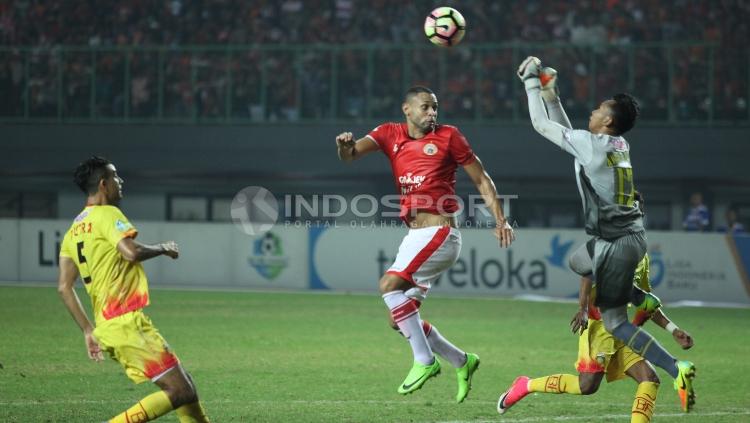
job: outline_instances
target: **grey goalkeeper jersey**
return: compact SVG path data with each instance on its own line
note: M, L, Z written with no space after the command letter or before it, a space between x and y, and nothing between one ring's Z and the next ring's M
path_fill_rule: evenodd
M585 218L585 229L588 234L606 239L618 238L627 234L643 231L642 213L634 199L633 171L629 156L630 148L626 140L622 137L603 134L594 134L588 131L563 128L562 133L564 139L560 147L575 157L575 168L578 188L582 199Z

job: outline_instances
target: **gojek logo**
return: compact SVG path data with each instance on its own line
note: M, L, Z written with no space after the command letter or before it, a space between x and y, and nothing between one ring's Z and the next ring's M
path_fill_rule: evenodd
M288 266L288 257L284 255L283 247L281 238L272 232L267 232L265 235L253 241L253 253L248 260L249 264L260 274L267 279L272 280L279 276L282 271Z

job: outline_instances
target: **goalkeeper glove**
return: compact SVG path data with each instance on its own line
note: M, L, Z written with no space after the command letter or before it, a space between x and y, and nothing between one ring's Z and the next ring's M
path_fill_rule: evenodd
M540 88L541 84L539 81L539 76L541 68L541 60L533 56L529 56L519 66L517 74L524 83L526 89Z
M548 67L544 67L541 71L539 75L541 86L541 96L547 104L555 101L559 98L559 89L556 84L557 78L557 72L555 69Z

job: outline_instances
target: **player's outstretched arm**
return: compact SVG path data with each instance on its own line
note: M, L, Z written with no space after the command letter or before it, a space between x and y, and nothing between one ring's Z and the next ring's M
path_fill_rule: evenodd
M74 289L75 282L79 276L79 272L74 261L68 257L60 257L58 284L58 292L62 300L69 312L83 332L89 358L95 361L103 361L103 355L99 345L93 335L93 325L86 314Z
M496 187L492 179L487 173L478 157L464 168L475 185L478 191L482 196L484 203L489 208L497 223L495 230L495 235L498 239L501 247L509 247L515 238L513 229L504 215L501 204L498 197Z
M567 128L572 129L571 123L563 107L559 94L559 90L557 86L558 73L555 69L548 67L544 67L540 72L540 76L541 90L540 94L543 99L547 109L549 119Z
M153 245L148 245L140 243L129 237L125 237L116 245L119 252L126 261L133 262L140 262L162 255L166 255L176 260L179 256L179 249L177 244L173 241L169 241Z
M681 329L670 320L664 313L660 307L652 317L652 321L661 327L670 332L677 343L684 349L688 349L692 347L694 343L693 339L689 333Z
M336 137L337 153L340 160L346 162L350 162L360 158L379 149L377 143L367 136L355 141L352 132L345 132L340 134Z
M541 83L540 78L541 62L537 57L530 56L523 61L519 67L518 72L518 76L523 82L526 90L530 116L534 129L540 134L557 145L562 148L564 139L563 136L564 130L570 129L551 120L548 116L541 95Z

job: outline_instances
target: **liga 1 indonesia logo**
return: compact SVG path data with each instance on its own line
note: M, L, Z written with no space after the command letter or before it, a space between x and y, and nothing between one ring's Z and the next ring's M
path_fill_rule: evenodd
M265 235L253 241L253 253L248 259L249 264L260 274L267 279L272 280L279 276L284 269L288 266L288 257L284 255L283 247L281 238L272 232L267 232Z

